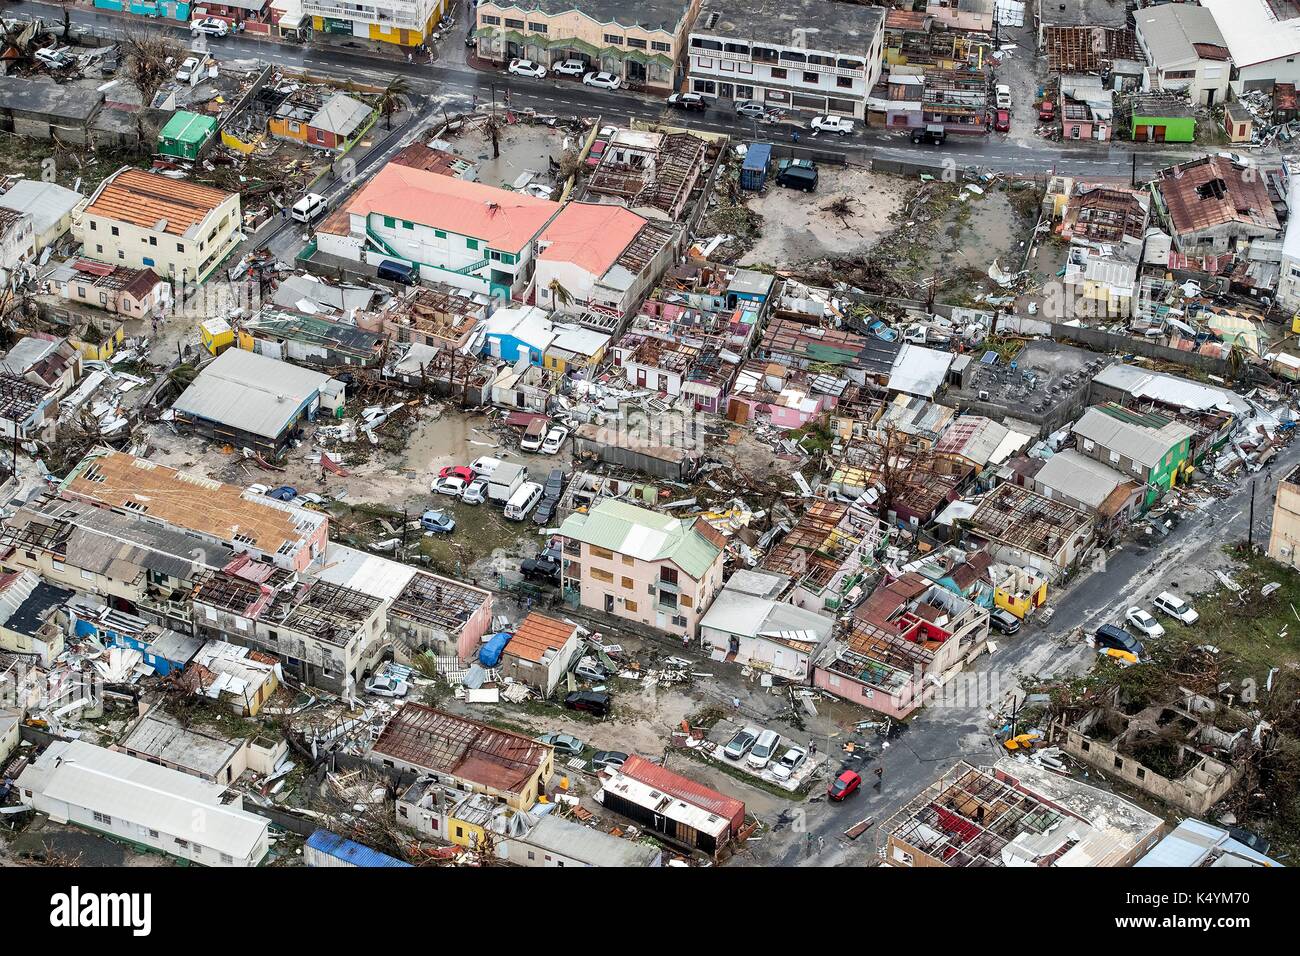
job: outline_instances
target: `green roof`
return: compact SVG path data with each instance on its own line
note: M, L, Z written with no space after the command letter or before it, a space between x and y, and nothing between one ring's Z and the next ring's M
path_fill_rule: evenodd
M561 525L560 534L587 544L647 561L669 560L693 579L702 579L720 554L720 549L693 528L694 519L676 519L648 509L617 500L606 500L599 503L589 512L572 514Z
M171 118L160 133L160 139L185 143L204 144L217 124L214 118L186 111L178 111Z

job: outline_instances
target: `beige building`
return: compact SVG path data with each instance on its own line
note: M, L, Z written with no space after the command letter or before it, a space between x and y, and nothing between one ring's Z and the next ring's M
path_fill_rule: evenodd
M74 220L73 234L82 244L82 255L100 262L154 271L160 278L202 282L224 261L240 240L241 211L239 195L125 166L102 182L81 214Z
M478 56L501 64L516 58L532 60L548 67L565 60L578 59L593 70L602 70L619 76L629 88L669 93L677 88L677 74L688 31L696 16L700 0L650 0L630 5L601 0L484 0L477 7Z
M1300 567L1300 466L1290 470L1278 483L1267 555L1275 560L1292 567Z

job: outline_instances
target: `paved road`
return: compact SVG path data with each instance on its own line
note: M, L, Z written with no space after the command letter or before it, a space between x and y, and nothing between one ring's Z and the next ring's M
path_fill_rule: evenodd
M1108 558L1105 570L1088 574L1051 605L1056 609L1048 625L1030 627L1014 638L998 638L999 651L979 659L970 674L978 676L977 689L992 688L991 694L976 700L930 705L881 753L878 741L872 746L873 755L860 770L865 782L863 793L838 806L817 798L797 807L807 813L801 825L789 826L753 845L751 862L767 865L830 865L871 862L874 857L876 829L898 809L960 758L981 765L995 761L1000 753L990 736L990 713L1000 710L1008 692L1018 688L1021 675L1061 675L1086 672L1093 664L1095 651L1084 642L1067 640L1077 626L1088 632L1134 603L1148 604L1158 592L1189 580L1197 568L1227 563L1219 548L1246 537L1251 484L1246 480L1231 497L1211 504L1198 516L1184 521L1149 549L1131 546ZM1274 481L1257 476L1254 542L1266 545L1271 518ZM875 820L874 828L853 844L840 836L847 827L868 816ZM1288 465L1300 462L1300 442L1284 450L1272 467L1273 475L1284 474ZM881 791L871 786L876 765L885 768Z
M612 122L628 116L658 121L670 118L677 125L745 138L788 139L790 127L764 125L738 116L730 107L716 107L703 114L684 114L669 110L661 100L632 93L594 90L570 79L535 80L478 70L465 63L462 9L455 28L441 45L436 63L413 63L340 48L282 44L240 36L209 38L210 49L218 58L246 58L385 86L393 75L406 75L414 91L428 96L437 107L456 112L490 100L494 83L499 100L509 88L512 107L574 115L601 116ZM962 166L976 165L995 171L1024 174L1051 172L1112 178L1129 178L1136 155L1138 177L1173 162L1201 155L1203 151L1166 147L1156 151L1131 148L1122 144L1056 144L1036 138L994 133L988 137L954 138L941 148L913 145L905 134L875 129L861 129L854 137L815 137L804 130L801 143L848 153L857 162L945 157ZM72 22L107 34L121 35L130 20L80 6L72 11ZM4 3L8 15L38 16L57 23L63 14L59 5L39 2ZM148 24L151 29L165 30L188 42L188 28L156 19Z

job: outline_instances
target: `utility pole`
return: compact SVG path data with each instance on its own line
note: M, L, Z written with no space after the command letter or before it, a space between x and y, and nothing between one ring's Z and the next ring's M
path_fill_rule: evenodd
M1248 551L1253 553L1253 534L1256 480L1252 477L1251 482L1251 495L1249 509L1248 542Z
M1131 187L1136 187L1136 154L1135 152L1131 154Z

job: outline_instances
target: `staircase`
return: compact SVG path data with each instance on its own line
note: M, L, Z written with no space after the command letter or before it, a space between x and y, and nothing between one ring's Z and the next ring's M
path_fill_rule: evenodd
M470 275L476 273L481 269L487 266L489 262L488 258L484 258L465 266L454 270L455 273L463 275Z

